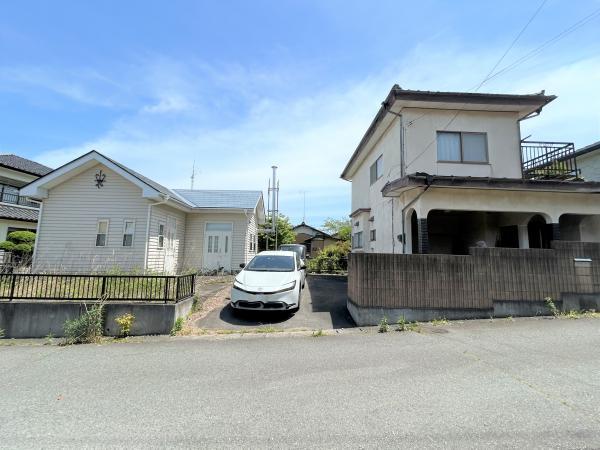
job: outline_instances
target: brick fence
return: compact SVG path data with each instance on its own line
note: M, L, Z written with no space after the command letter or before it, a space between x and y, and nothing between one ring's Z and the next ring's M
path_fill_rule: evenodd
M554 241L551 249L472 248L469 255L444 255L422 254L409 255L393 254L362 254L352 253L349 260L348 279L349 308L401 309L459 311L480 310L488 313L494 310L495 303L526 302L542 304L545 297L551 297L560 303L565 293L587 295L600 292L600 244L562 241Z

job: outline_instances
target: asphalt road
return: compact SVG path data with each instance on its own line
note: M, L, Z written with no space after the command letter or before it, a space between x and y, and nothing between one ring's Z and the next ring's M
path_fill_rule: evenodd
M387 447L452 448L600 448L600 319L564 320L528 319L467 322L440 327L428 327L420 334L410 332L366 333L355 330L323 337L273 335L147 339L140 342L65 347L47 346L0 346L0 447L5 448L280 448L376 448Z
M228 304L223 307L213 311L205 317L195 322L195 327L211 329L245 329L268 325L285 329L296 329L303 328L312 330L349 328L356 326L346 308L347 290L347 278L342 276L308 275L306 285L303 291L299 311L295 313L267 311L234 311Z

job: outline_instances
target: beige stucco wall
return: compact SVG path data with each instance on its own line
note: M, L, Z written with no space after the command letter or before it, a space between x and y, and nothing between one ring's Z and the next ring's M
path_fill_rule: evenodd
M406 155L406 173L424 172L434 175L448 175L490 177L501 178L521 178L520 145L520 134L517 113L505 112L471 111L435 110L426 110L409 108L402 111L405 128L404 138ZM483 132L487 134L489 164L483 164L445 163L437 162L437 131Z
M147 215L149 201L141 198L141 189L106 167L97 165L51 189L44 200L33 266L34 271L86 272L105 270L112 267L124 270L143 269L144 262ZM104 248L95 246L98 219L109 219L109 227L107 244ZM132 247L122 247L123 228L125 219L135 220L135 229ZM107 176L103 187L99 189L95 184L95 175L100 168Z

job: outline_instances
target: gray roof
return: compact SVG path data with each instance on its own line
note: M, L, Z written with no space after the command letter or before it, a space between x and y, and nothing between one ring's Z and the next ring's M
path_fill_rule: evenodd
M198 190L176 189L176 193L183 197L195 207L199 208L254 209L262 196L262 191L228 190Z
M31 160L12 154L0 154L0 166L6 167L15 170L39 176L45 175L53 170L48 167Z
M26 221L31 222L37 222L38 218L38 210L30 208L24 208L17 206L0 205L0 218L5 218L9 219Z

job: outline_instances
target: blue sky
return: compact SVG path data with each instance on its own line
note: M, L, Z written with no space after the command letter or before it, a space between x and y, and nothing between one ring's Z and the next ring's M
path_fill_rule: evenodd
M350 211L350 184L338 178L344 166L393 83L412 89L468 91L485 77L538 6L540 1L461 2L341 1L105 1L25 1L0 4L0 151L20 154L55 167L93 148L172 188L189 188L192 162L197 161L196 189L266 189L272 163L280 166L282 212L298 223L303 215L303 192L306 192L306 219L318 227L326 217L345 217ZM559 96L540 117L523 123L523 134L542 140L574 141L579 147L600 139L600 17L546 48L531 59L485 84L480 92L532 93L542 90ZM572 2L549 0L501 64L500 70L600 7L600 0Z

